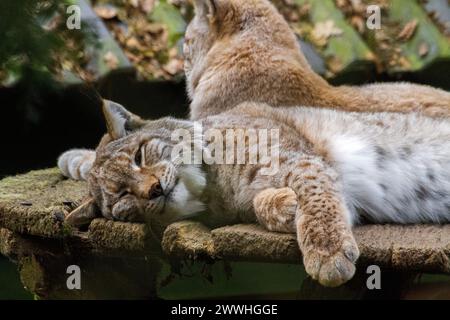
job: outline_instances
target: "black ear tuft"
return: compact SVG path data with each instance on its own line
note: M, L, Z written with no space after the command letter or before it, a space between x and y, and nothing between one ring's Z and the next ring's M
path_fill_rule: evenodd
M140 128L145 122L139 117L133 114L127 110L119 104L108 100L103 100L103 104L102 107L105 118L108 131L109 134L114 140L119 139L125 136L130 132Z

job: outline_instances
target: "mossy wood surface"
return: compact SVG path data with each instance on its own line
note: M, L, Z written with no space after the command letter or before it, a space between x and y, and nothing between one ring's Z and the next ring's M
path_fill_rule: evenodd
M11 257L15 255L28 255L33 252L40 255L40 248L47 247L50 242L58 246L63 245L63 252L98 254L112 253L116 256L145 256L151 252L153 237L145 225L116 222L99 219L94 220L86 231L74 230L64 225L61 218L81 201L86 194L86 183L64 179L57 169L48 169L8 178L0 181L0 229L0 252ZM173 224L165 231L162 241L162 249L168 256L178 259L220 259L254 261L267 261L285 263L301 263L301 257L294 235L268 232L258 225L236 225L210 230L198 222L186 221ZM420 225L414 226L368 225L355 228L354 232L361 251L360 263L375 264L397 270L428 272L450 273L450 225ZM40 245L45 241L45 246Z

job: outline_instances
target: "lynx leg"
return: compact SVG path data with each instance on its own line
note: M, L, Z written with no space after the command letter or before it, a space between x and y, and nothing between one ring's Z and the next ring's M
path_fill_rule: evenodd
M256 215L259 222L270 231L289 233L295 233L295 216L298 202L296 193L290 188L283 188L277 189L271 188L262 191L254 198L253 203Z
M298 168L287 177L288 185L297 193L299 205L295 222L298 241L301 250L306 271L313 279L317 280L323 285L333 287L341 285L351 279L355 272L355 263L359 255L359 251L353 236L349 222L348 210L338 190L336 175L333 170L316 159L314 160L301 162Z

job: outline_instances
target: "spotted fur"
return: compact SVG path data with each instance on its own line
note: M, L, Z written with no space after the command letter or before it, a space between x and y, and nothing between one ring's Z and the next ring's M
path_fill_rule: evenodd
M433 119L416 114L407 115L392 113L355 113L303 107L278 108L256 103L246 103L223 114L205 118L200 122L205 130L213 128L225 134L228 129L280 129L279 150L279 171L274 175L264 175L263 170L268 164L215 164L185 165L170 156L175 144L170 134L176 129L182 128L191 132L195 142L190 145L206 149L210 148L210 141L195 141L201 138L195 131L195 123L168 118L147 122L132 132L126 132L120 128L103 139L97 150L95 162L88 176L89 190L105 218L124 221L148 221L161 226L202 213L206 224L214 227L243 222L258 222L271 231L296 233L307 273L328 287L339 285L353 277L359 252L351 230L353 225L363 220L391 223L450 223L450 121ZM246 145L243 150L247 155L254 145ZM115 117L114 110L110 108L107 117Z
M450 94L434 88L404 83L396 84L377 84L360 87L333 87L312 71L301 52L295 36L284 19L267 0L195 0L196 16L188 27L184 49L188 93L191 99L191 120L201 120L205 128L281 128L282 134L279 174L269 177L261 175L264 165L196 165L182 166L163 155L174 146L167 139L174 128L193 128L193 123L179 120L165 119L146 123L116 105L110 108L116 116L106 120L110 134L99 145L94 163L91 157L81 167L84 151L74 151L61 157L59 164L64 174L76 178L88 178L91 193L104 216L111 219L127 221L157 220L163 225L207 209L206 222L214 226L246 221L257 221L270 230L282 232L296 232L307 272L323 284L331 286L339 285L352 277L356 260L359 254L350 227L364 218L374 221L407 223L448 221L448 175L446 147L446 135L448 123L443 120L425 119L418 115L378 114L372 115L300 108L295 106L307 105L353 111L419 112L432 117L448 117L450 110ZM144 146L145 167L135 166L134 154ZM165 190L158 198L149 197L160 189ZM276 112L259 102L278 108ZM246 101L257 101L234 108Z

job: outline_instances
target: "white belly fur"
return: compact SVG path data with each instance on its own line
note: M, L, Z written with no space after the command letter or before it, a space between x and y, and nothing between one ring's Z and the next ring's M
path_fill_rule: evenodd
M362 214L371 221L382 223L435 223L450 222L450 123L442 121L434 121L427 119L411 117L407 125L400 123L397 129L394 124L391 128L364 128L356 126L354 130L350 129L338 130L336 124L331 125L332 129L326 134L331 157L335 162L336 168L340 176L345 197L352 214L353 222L357 223Z

